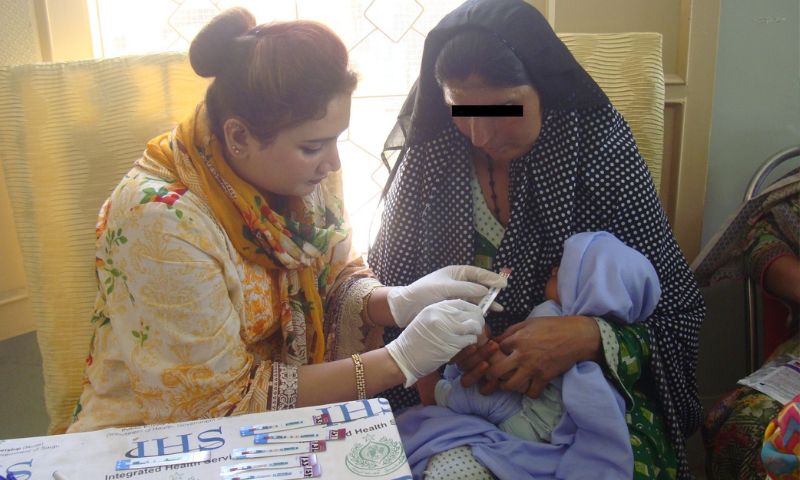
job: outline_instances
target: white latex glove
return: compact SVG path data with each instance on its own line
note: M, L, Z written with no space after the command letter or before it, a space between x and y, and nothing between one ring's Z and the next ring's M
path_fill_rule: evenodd
M461 350L477 341L477 335L482 332L484 321L482 312L477 306L462 300L448 300L428 306L408 325L398 338L386 345L387 351L397 363L406 378L405 387L410 387L420 378L432 372L449 361Z
M444 300L455 299L462 299L477 304L488 291L488 287L506 288L507 280L498 274L480 267L463 265L444 267L421 278L410 285L403 287L394 287L388 294L387 299L390 310L398 326L404 328L427 306ZM502 307L494 301L489 308L494 311L502 311Z

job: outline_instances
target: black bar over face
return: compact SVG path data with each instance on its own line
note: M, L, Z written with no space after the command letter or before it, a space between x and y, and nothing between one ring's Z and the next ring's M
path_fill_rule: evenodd
M523 105L452 105L452 117L523 117Z

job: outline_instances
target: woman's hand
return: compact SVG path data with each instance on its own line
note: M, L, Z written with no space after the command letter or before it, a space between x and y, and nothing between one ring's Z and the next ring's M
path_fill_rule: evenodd
M496 379L492 380L488 380L485 376L490 366L503 360L508 357L505 353L501 351L499 345L492 339L482 348L474 350L472 355L458 366L464 372L460 379L461 385L465 388L469 388L476 384L479 385L478 391L484 395L489 395L495 392L500 386L500 381Z
M498 356L490 359L490 365L486 372L486 378L490 381L499 382L499 386L506 391L525 392L529 397L537 398L547 384L555 377L563 373L580 361L589 360L601 362L603 355L600 331L594 319L582 316L562 316L558 317L534 317L509 327L501 336L496 339L505 358ZM490 388L482 388L481 393L485 393Z
M489 366L488 360L499 351L499 345L495 342L491 340L493 336L490 327L486 324L481 335L479 335L476 343L468 346L462 350L448 363L452 364L455 363L463 373L460 382L463 387L469 388L483 379L485 373Z
M434 371L443 364L448 362L465 347L475 343L484 326L484 319L481 311L476 305L460 300L449 300L434 304L423 309L420 313L397 338L385 347L402 371L406 379L405 386L410 387L420 378Z
M386 295L389 308L398 327L405 328L425 307L444 300L461 299L477 304L488 291L488 287L504 288L507 284L506 279L494 272L474 266L448 266L431 273L411 284L404 287L395 287ZM503 309L497 304L493 302L492 309L497 312Z

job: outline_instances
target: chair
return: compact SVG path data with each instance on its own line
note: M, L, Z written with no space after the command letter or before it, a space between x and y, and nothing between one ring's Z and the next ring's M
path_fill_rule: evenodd
M660 33L638 32L616 34L562 34L558 35L581 65L593 78L607 95L614 106L625 118L629 124L640 152L648 167L658 192L660 188L663 152L665 87L662 63L662 37Z
M99 208L115 186L141 155L148 140L170 129L203 97L208 82L194 74L184 54L171 53L97 60L12 66L0 69L0 151L23 259L32 311L43 361L46 407L51 420L47 433L58 433L66 427L81 391L81 380L93 326L89 320L97 290L94 272L94 227Z
M745 356L747 375L759 368L758 327L757 302L756 293L758 289L757 281L747 276L744 283L745 293L745 304L746 330L745 334L746 350ZM767 159L752 176L745 193L743 201L746 202L759 194L765 180L774 169L786 161L796 157L800 157L800 144L778 152ZM770 328L765 324L763 328ZM765 330L765 338L768 336Z

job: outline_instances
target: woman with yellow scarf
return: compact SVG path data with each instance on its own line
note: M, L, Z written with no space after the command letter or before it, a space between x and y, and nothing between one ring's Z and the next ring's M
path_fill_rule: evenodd
M85 371L83 391L68 432L243 414L365 398L401 383L408 387L474 342L484 326L482 313L473 303L494 286L506 286L501 276L475 267L452 265L404 287L382 287L350 246L351 234L342 199L336 138L348 127L351 95L358 80L348 68L346 47L330 29L314 21L278 22L256 27L253 15L236 7L219 14L197 35L190 48L190 64L201 77L215 77L202 103L169 133L155 138L102 207L96 229L96 269L99 291L91 320L96 326ZM383 325L406 328L397 340L381 349Z

